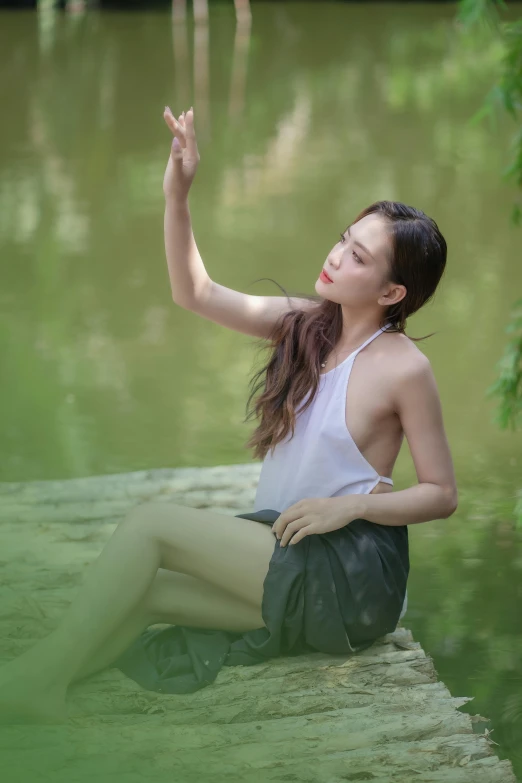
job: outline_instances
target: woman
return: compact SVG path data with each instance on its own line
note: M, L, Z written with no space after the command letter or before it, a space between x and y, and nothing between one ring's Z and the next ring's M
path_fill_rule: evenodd
M457 488L436 385L429 361L404 332L406 318L432 298L446 265L446 244L434 221L420 211L396 202L378 202L360 213L331 250L315 285L318 296L301 298L250 296L215 284L207 274L193 238L187 198L199 161L192 110L176 119L167 107L163 116L174 137L164 178L165 210L165 245L173 299L177 304L229 328L270 341L273 355L257 376L266 375L254 411L262 420L248 443L263 464L253 512L233 517L167 503L145 503L133 509L119 525L98 559L90 566L82 588L57 629L0 671L0 709L6 721L61 722L66 719L66 691L69 683L114 664L147 688L172 692L192 691L213 681L221 665L249 664L275 656L315 650L344 654L358 651L393 629L405 609L408 570L408 525L451 516L457 506ZM393 493L391 473L405 434L418 476L418 485ZM147 629L155 623L171 624L168 629Z

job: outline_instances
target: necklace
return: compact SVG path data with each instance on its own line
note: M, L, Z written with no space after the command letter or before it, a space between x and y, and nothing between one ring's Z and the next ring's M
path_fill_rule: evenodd
M327 360L319 365L323 368L325 367L328 360L327 358ZM344 351L339 352L341 353L347 352L346 350Z
M320 363L321 368L323 368L325 367L328 360L328 359L324 362ZM338 352L341 353L339 354L345 353L348 351L346 350ZM383 330L389 327L387 325L381 330ZM354 352L353 350L352 353ZM390 323L389 325L391 325ZM356 348L355 350L357 350Z

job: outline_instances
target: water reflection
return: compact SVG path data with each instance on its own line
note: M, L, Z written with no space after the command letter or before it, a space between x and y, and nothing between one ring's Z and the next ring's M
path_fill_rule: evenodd
M430 358L437 378L460 491L460 507L454 517L412 529L412 567L406 623L435 659L437 670L454 694L477 696L468 709L492 717L496 740L522 773L521 629L519 620L521 549L511 514L520 480L520 437L493 424L493 402L485 397L503 349L509 309L522 288L518 231L508 223L513 192L501 179L513 130L507 121L496 129L467 123L488 90L500 56L496 44L474 45L455 30L452 5L380 5L378 25L365 4L325 4L319 27L314 4L257 4L252 26L237 26L232 5L212 5L208 26L165 12L8 14L0 26L0 63L7 111L0 126L1 360L0 481L50 479L161 467L245 462L251 458L244 448L249 432L243 423L249 378L260 361L251 338L231 332L173 306L164 255L162 178L171 140L161 117L166 102L178 113L194 104L201 162L190 200L197 243L211 277L226 286L254 293L280 294L270 282L252 285L257 278L274 278L291 291L314 293L314 281L337 234L361 208L379 198L398 199L422 208L436 219L449 244L448 269L433 302L409 320L409 334L438 333L420 346ZM393 476L398 490L417 482L406 443Z
M434 659L438 674L454 695L472 695L476 698L462 710L472 715L478 713L492 719L493 737L500 745L493 750L502 758L510 758L518 775L521 769L520 740L522 721L522 630L519 607L522 596L522 532L514 529L512 515L512 499L506 495L504 483L499 482L482 490L475 485L461 488L457 519L442 520L431 526L420 526L419 535L414 538L411 554L414 566L408 589L417 597L408 608L408 627L417 626L416 638L422 638Z

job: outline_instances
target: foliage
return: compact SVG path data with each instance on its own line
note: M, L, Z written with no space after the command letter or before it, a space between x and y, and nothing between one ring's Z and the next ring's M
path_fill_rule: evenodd
M493 119L500 105L508 112L515 121L519 120L518 112L522 105L522 20L511 22L502 22L498 15L497 6L506 7L503 0L461 0L457 20L467 32L475 26L485 27L493 33L501 37L504 47L500 78L485 98L483 106L472 118L472 122L483 120L486 116ZM504 172L505 178L514 180L518 188L522 187L522 129L519 129L513 140L513 161ZM512 221L518 225L522 218L522 211L518 202L512 210Z
M482 26L497 25L499 21L497 6L506 8L506 4L501 0L461 0L457 14L457 21L469 29L473 26L480 25Z
M522 355L522 298L516 302L511 315L511 320L505 331L513 336L508 342L503 356L498 366L500 371L498 378L487 390L487 396L499 396L500 403L496 413L495 421L502 429L506 429L510 424L514 431L522 419L522 364L520 360Z
M512 311L510 322L505 331L513 336L507 343L502 357L498 364L499 372L497 379L486 391L487 397L496 396L500 399L494 421L504 430L509 426L515 431L522 420L522 298L515 303ZM518 526L522 526L522 491L514 510Z
M507 8L503 0L460 0L457 20L466 31L478 25L502 37L504 48L500 78L487 96L482 107L472 118L473 123L488 117L493 120L500 104L516 122L520 121L519 112L522 106L522 20L511 22L501 22L497 7ZM499 401L494 421L503 429L509 426L515 431L522 420L522 298L514 303L509 324L505 331L513 336L508 342L498 365L499 377L487 390L487 396L497 396ZM517 188L522 188L522 128L519 127L512 144L512 161L504 172L504 177L515 182ZM514 225L520 225L522 218L520 200L513 205L511 220ZM515 506L515 514L518 524L522 526L522 495Z

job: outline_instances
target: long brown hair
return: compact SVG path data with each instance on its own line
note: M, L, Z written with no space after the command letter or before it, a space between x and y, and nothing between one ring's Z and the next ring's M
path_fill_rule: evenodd
M247 402L246 423L254 416L260 417L260 423L246 444L246 448L254 448L253 456L261 459L291 432L295 431L296 409L310 390L310 396L302 410L311 404L319 386L320 366L337 343L342 333L343 318L341 305L318 296L298 294L299 297L317 303L317 307L309 311L290 309L279 319L269 337L272 352L267 364L256 373L250 382L252 389ZM383 325L390 324L387 331L405 333L406 319L432 299L446 265L447 245L435 222L422 211L399 202L378 201L365 208L350 225L354 224L367 215L377 212L391 224L392 251L389 266L388 281L406 286L407 292L402 301L383 309ZM248 409L255 394L265 387L250 413ZM408 337L414 341L425 340L435 332L420 338ZM285 294L288 300L288 293L274 280ZM263 340L263 349L268 347Z

